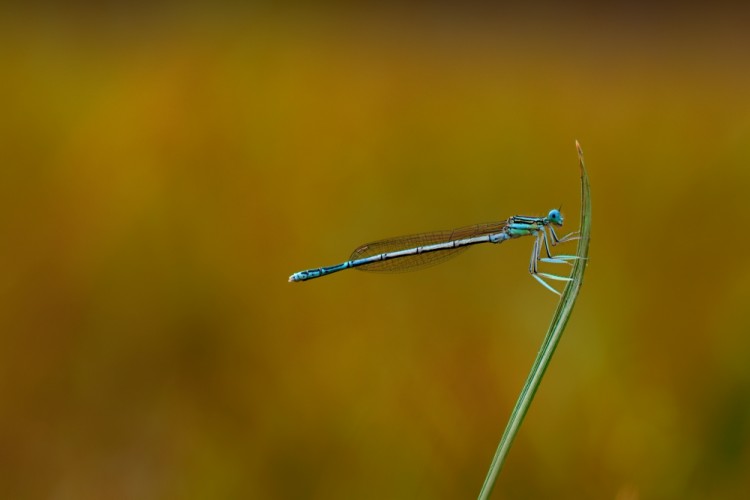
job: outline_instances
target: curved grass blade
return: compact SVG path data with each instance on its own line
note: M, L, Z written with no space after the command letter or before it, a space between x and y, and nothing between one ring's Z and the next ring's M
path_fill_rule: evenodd
M581 147L576 140L581 176L581 217L580 238L576 254L579 258L574 261L571 279L565 287L540 350L536 358L507 424L486 477L478 498L484 500L489 499L496 480L522 422L537 390L569 318L583 282L583 277L587 262L590 236L591 214L590 188Z

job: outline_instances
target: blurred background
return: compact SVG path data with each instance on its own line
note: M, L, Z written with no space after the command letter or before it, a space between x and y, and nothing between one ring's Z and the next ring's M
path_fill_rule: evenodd
M0 20L0 343L0 497L11 499L251 498L290 499L472 498L477 495L512 407L540 345L557 299L527 275L530 239L474 249L447 264L415 273L384 275L350 271L306 283L286 283L293 271L341 262L361 243L392 236L504 219L513 214L542 215L561 205L570 229L579 225L580 191L575 139L584 147L592 187L593 221L589 268L573 316L496 485L493 498L733 499L750 497L750 264L746 258L750 234L744 220L750 184L750 12L721 7L645 10L638 7L576 8L532 3L523 8L362 6L212 7L176 4L134 8L80 6L65 9L5 7Z

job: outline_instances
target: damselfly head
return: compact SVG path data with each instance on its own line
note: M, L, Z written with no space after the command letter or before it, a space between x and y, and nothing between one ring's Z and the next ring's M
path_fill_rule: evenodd
M553 224L558 226L562 226L563 224L563 217L561 213L558 209L552 209L548 214L547 218L549 222Z

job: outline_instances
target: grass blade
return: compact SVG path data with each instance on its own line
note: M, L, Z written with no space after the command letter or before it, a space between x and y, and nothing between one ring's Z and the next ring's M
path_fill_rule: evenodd
M517 433L543 377L569 318L581 287L584 273L587 263L590 235L591 213L590 188L581 147L576 140L581 176L581 217L580 238L576 253L579 258L574 262L571 279L565 287L541 347L514 408L499 444L478 498L484 500L490 497L495 482Z

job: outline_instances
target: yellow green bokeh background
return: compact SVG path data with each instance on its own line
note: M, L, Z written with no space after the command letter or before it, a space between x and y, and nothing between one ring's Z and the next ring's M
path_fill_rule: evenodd
M750 187L750 39L747 12L727 8L642 11L635 7L589 9L540 5L521 9L465 7L188 7L178 4L155 7L8 8L0 21L0 100L0 497L17 499L242 498L296 499L471 498L477 495L504 426L543 336L557 299L527 276L531 240L475 249L445 265L416 273L381 275L350 271L304 284L286 283L293 271L342 261L360 243L391 236L503 219L514 214L541 215L561 204L571 229L579 223L579 184L575 140L584 148L592 186L593 220L589 267L571 321L497 483L494 498L746 498L750 493L750 270L747 204Z

